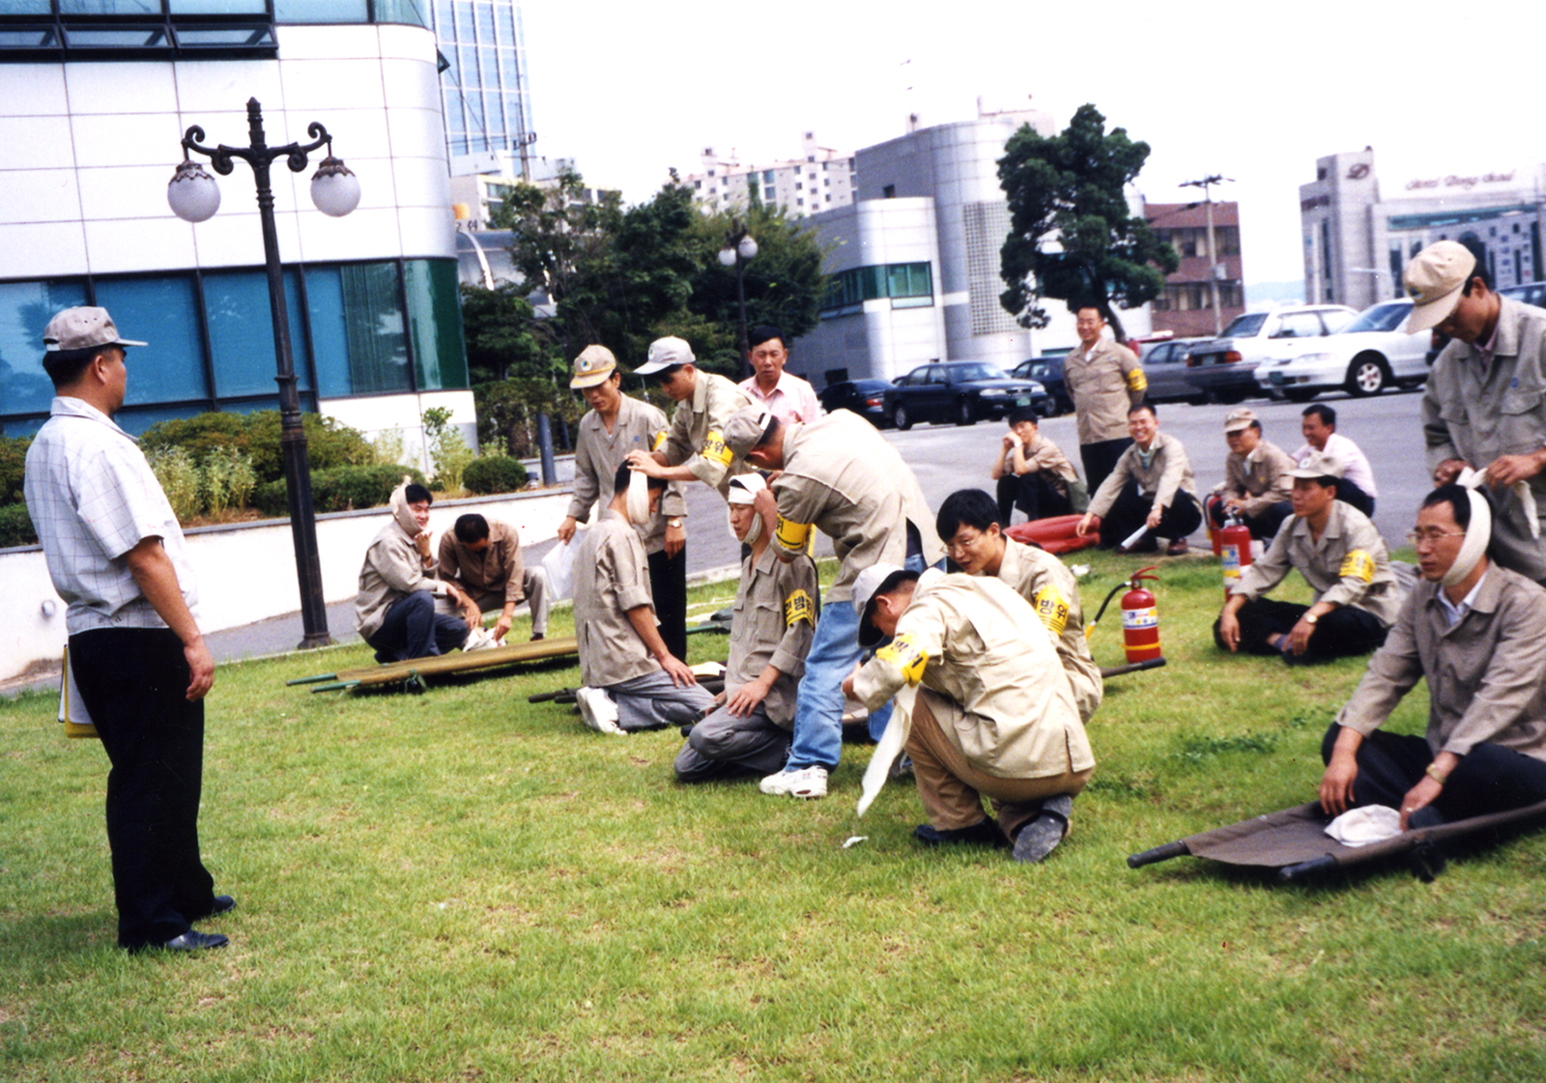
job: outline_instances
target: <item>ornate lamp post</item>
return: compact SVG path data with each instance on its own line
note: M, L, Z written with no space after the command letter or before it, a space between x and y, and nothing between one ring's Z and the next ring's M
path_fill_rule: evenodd
M749 336L744 289L744 264L758 254L758 244L738 219L732 219L731 229L727 233L724 247L719 251L718 258L723 266L735 268L739 309L740 354L743 377L752 375L749 358Z
M276 356L281 418L281 446L300 591L304 634L300 650L330 644L317 543L308 454L297 389L270 180L270 165L283 157L293 173L305 170L309 154L325 145L329 148L311 183L311 196L318 209L334 218L349 214L360 201L358 178L331 151L331 137L321 123L312 122L307 129L314 142L272 148L267 145L259 102L254 98L247 102L250 142L248 147L204 146L205 131L198 125L190 126L181 142L185 156L168 186L168 201L173 211L184 220L198 224L217 212L221 198L215 179L189 156L193 151L208 157L215 172L228 176L234 169L233 159L240 158L252 168L256 182Z

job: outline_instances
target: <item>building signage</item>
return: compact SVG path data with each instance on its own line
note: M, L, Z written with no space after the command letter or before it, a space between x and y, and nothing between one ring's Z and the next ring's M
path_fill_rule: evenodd
M1415 179L1408 182L1405 187L1407 191L1416 192L1457 188L1468 191L1480 185L1506 184L1514 181L1515 171L1511 170L1505 173L1490 172L1479 175L1465 176L1452 174L1439 178Z

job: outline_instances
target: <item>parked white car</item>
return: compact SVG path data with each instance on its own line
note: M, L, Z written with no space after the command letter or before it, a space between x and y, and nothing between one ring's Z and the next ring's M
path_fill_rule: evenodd
M1296 402L1307 401L1322 392L1342 389L1354 396L1370 396L1393 384L1403 387L1421 387L1429 372L1425 357L1429 344L1427 335L1408 335L1403 328L1414 304L1409 299L1396 299L1372 305L1339 332L1324 337L1311 344L1295 344L1303 351L1266 360L1257 368L1255 376L1263 389Z

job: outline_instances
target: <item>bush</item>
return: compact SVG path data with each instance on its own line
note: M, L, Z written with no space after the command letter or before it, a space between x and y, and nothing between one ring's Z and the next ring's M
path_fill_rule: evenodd
M36 544L38 539L26 507L23 503L17 503L0 506L0 548L6 548Z
M283 479L280 414L271 410L251 413L213 412L159 423L147 429L139 441L147 456L153 451L181 447L190 454L196 466L203 467L210 453L218 448L232 448L246 453L259 483ZM368 465L375 461L375 450L359 431L312 412L302 414L309 461L314 471L349 465Z
M26 452L31 442L31 437L0 437L0 506L20 503L24 500L23 491L24 461Z
M463 482L469 492L480 495L498 493L514 492L524 488L528 480L527 470L521 461L507 456L485 456L471 462L465 472Z
M385 505L404 474L409 474L418 484L427 484L421 471L392 464L377 464L366 466L347 466L324 470L314 470L311 475L314 510L319 513L351 510ZM254 504L266 514L281 517L288 515L287 491L284 480L260 484L254 492Z
M201 483L200 491L205 509L212 516L219 517L228 507L245 508L257 481L249 455L233 447L212 448L206 457L200 473Z
M467 466L474 460L475 454L467 445L459 430L451 426L452 410L442 407L435 407L423 411L424 431L430 457L436 472L437 487L452 495L459 495L463 489L463 479Z
M149 465L166 496L178 521L186 521L199 513L202 503L200 474L191 453L183 446L152 449L146 456Z

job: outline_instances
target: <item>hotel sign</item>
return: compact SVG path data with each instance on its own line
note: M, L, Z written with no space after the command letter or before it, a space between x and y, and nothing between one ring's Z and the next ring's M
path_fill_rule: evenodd
M1417 193L1440 190L1457 189L1464 191L1469 191L1479 186L1509 184L1514 180L1517 171L1511 170L1505 173L1493 172L1467 176L1452 174L1441 177L1413 179L1404 186L1407 191Z

